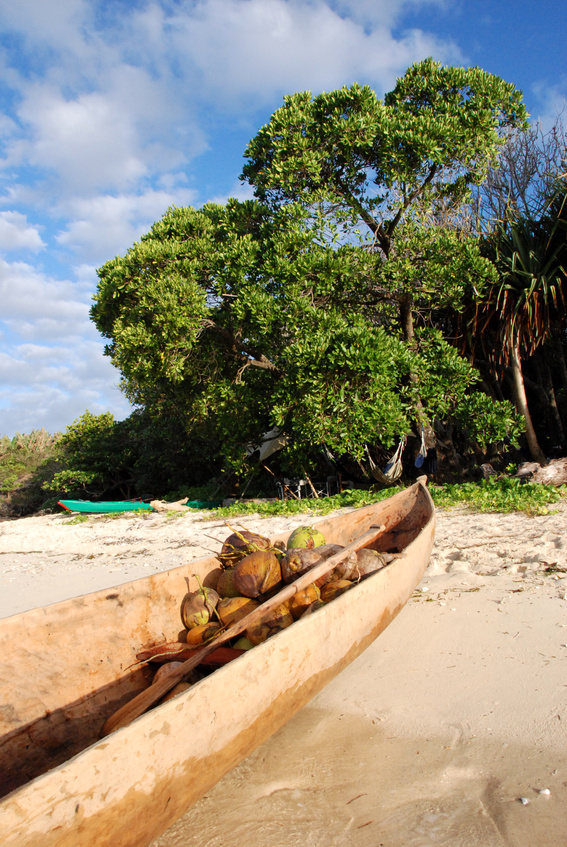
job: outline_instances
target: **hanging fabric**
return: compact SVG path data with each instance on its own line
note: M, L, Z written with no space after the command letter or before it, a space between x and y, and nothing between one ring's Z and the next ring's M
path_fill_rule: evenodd
M386 485L390 485L397 481L402 473L402 455L406 442L406 438L404 435L399 443L395 452L389 460L382 471L373 461L367 446L366 449L372 475L379 482Z
M422 467L427 456L427 450L425 440L424 428L422 425L421 432L421 444L420 449L418 453L414 462L414 466L418 469Z

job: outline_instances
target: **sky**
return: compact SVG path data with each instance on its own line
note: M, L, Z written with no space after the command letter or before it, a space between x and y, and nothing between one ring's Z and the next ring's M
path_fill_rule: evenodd
M306 90L315 94L355 83L369 84L382 98L413 63L430 56L446 65L482 67L520 88L532 120L549 129L564 108L567 91L567 3L559 0L319 0L0 0L0 437L45 428L49 433L62 432L88 409L93 415L109 411L120 421L132 411L119 389L120 375L104 355L104 341L88 317L97 283L97 268L128 249L169 208L251 196L250 188L239 181L246 144L282 103L284 95Z

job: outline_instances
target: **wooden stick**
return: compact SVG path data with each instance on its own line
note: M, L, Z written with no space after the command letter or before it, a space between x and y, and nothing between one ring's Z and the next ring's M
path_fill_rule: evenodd
M319 499L319 496L310 477L303 471L305 477L312 491L314 498Z
M297 500L300 499L282 480L281 485L282 483L282 488L289 492L293 498ZM262 467L271 474L274 479L276 479L276 475L264 464L263 463Z
M249 627L261 621L264 615L291 598L297 593L330 571L351 553L373 542L385 530L385 525L374 526L336 554L321 562L298 578L243 618L236 622L184 662L175 672L141 692L109 717L101 730L101 738L118 729L123 728L146 711L164 696L206 657L224 643L239 635Z

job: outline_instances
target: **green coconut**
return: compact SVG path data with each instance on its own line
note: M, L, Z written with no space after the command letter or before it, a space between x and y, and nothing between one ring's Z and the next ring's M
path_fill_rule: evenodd
M322 533L318 530L309 526L300 526L293 531L289 537L287 543L287 548L306 548L310 549L326 544L325 539Z

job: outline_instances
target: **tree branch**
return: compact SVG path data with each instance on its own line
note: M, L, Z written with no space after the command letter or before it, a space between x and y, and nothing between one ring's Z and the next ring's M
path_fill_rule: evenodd
M258 352L245 344L238 343L233 333L220 326L210 319L203 320L203 329L212 329L224 338L230 351L235 357L244 361L244 366L252 366L271 371L277 373L281 373L280 369L263 354ZM239 372L241 375L243 368Z
M421 186L415 189L411 194L407 196L398 212L391 222L389 222L387 229L387 234L389 238L398 224L404 212L419 195L423 193L428 184L430 184L434 177L437 171L437 165L433 164L430 169L428 176L425 179Z

